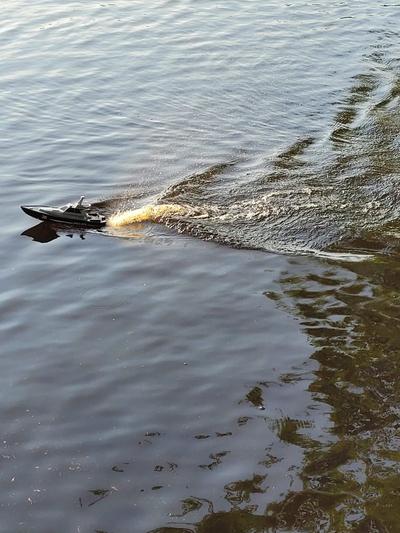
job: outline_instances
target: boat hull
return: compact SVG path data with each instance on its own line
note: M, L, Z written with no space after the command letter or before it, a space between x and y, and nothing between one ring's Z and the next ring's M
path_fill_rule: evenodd
M21 206L21 209L28 215L32 217L40 220L53 222L61 224L89 227L93 227L98 228L104 226L106 223L105 219L94 220L80 219L69 217L62 214L53 213L49 213L44 211L40 208L35 206Z

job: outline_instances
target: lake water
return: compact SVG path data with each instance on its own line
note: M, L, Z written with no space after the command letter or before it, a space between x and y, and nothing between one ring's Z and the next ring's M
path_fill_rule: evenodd
M400 223L400 76L399 5L367 1L318 3L249 0L49 1L3 0L1 7L0 145L1 173L0 365L1 531L17 533L121 533L392 532L399 531L400 457ZM65 204L83 193L111 219L103 231L86 231L35 223L18 208L22 204Z

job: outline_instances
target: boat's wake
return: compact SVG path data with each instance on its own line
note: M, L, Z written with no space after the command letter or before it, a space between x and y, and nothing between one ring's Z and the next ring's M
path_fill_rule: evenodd
M400 154L397 141L400 119L400 114L395 104L398 92L396 72L388 83L388 72L380 77L377 66L375 73L354 77L354 85L349 96L341 106L329 135L301 139L277 155L255 161L242 159L213 166L206 170L179 181L157 197L124 198L121 202L111 201L108 212L108 226L115 236L124 226L150 222L162 224L178 232L236 247L266 250L287 253L305 253L330 254L334 256L383 253L400 254L398 222L400 218L400 190L398 186L398 169L400 165Z
M186 208L183 206L171 204L150 204L138 208L119 211L109 217L107 225L111 227L116 228L137 223L148 222L162 223L163 222L174 217L186 215L190 214L190 208Z

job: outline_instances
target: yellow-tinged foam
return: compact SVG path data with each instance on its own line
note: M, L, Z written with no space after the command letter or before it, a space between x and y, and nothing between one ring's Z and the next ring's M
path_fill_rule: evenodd
M164 218L179 215L184 215L188 210L182 206L175 204L162 204L158 205L150 204L140 208L119 212L113 215L108 219L107 224L113 227L119 227L131 224L143 222L158 222L163 220Z

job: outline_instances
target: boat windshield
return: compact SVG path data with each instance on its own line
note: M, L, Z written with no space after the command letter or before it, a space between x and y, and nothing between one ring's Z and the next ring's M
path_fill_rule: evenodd
M81 209L77 208L74 206L70 204L66 204L68 205L61 206L60 208L63 212L67 212L80 213L81 211Z

